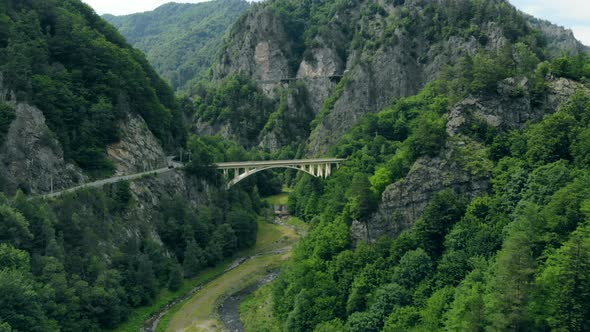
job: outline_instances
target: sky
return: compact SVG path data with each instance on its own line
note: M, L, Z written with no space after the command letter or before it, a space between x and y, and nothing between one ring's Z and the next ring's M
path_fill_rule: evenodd
M539 18L545 19L553 23L563 26L572 30L577 39L581 41L586 45L590 46L590 1L586 0L508 0L515 6L524 12Z
M511 3L524 12L540 18L573 30L575 36L585 44L590 46L590 0L509 0ZM98 14L107 14L122 15L152 10L165 3L170 2L170 0L82 0L92 6ZM193 3L202 2L207 0L185 0L176 2Z

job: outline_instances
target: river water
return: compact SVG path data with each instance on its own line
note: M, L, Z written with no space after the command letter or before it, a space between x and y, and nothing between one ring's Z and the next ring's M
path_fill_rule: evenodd
M239 308L241 303L251 294L261 287L271 282L276 279L278 275L278 271L274 271L257 283L246 288L226 298L223 302L219 309L219 312L221 319L225 326L226 331L233 332L243 332L244 330L243 324L240 318Z
M233 332L244 332L244 327L240 317L240 305L249 295L253 293L261 287L275 280L278 275L278 271L273 271L259 282L244 289L227 297L219 308L219 312L222 321L225 326L226 331ZM275 223L285 225L282 221L290 216L286 205L273 205L275 216Z
M225 331L238 332L244 331L243 323L240 319L239 308L242 301L251 294L261 287L271 282L276 279L278 275L278 271L273 271L257 283L227 297L219 308L219 312L221 319L225 326ZM178 298L164 307L162 309L145 321L141 332L155 332L161 319L169 312L171 308L177 305L183 301L191 297L204 286L199 284L189 292ZM250 259L263 255L270 254L282 254L289 250L289 248L280 248L269 252L239 259L233 262L224 272L224 273L237 267L244 263ZM274 206L275 218L275 223L286 226L282 220L289 217L286 205L278 205Z

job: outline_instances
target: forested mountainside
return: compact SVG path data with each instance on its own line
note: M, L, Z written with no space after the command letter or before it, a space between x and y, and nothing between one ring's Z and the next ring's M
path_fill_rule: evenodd
M184 90L198 78L202 78L215 60L222 46L222 37L237 20L249 7L249 3L244 0L217 0L194 4L168 3L152 11L122 16L104 15L103 18L112 23L133 46L143 51L155 70L178 91Z
M188 278L232 255L236 251L253 245L256 239L256 215L261 206L257 196L238 190L228 192L204 181L175 173L169 173L156 177L148 177L132 183L124 183L65 195L53 200L30 199L21 193L12 199L0 195L0 323L1 331L97 331L115 328L127 319L132 309L152 303L159 291L166 288L175 291L181 287L184 277Z
M188 96L177 101L169 85L156 74L139 50L134 50L114 28L78 0L0 0L0 168L2 191L0 205L0 331L94 331L117 328L136 308L153 302L158 291L178 289L184 280L253 244L257 230L256 218L263 206L258 196L279 192L282 185L292 185L288 209L311 226L272 286L271 310L261 322L273 322L253 330L314 331L590 331L590 61L583 46L566 31L523 15L504 0L357 0L272 0L252 5L232 27L207 79L189 85ZM224 178L209 166L214 161L306 157L315 154L348 159L329 179L317 179L293 170L281 173L263 172L226 191ZM125 174L165 166L166 154L181 147L191 150L192 161L184 169L45 199L34 195L114 174Z
M523 15L506 1L300 1L278 0L256 4L234 25L212 77L217 81L195 85L191 91L194 121L191 130L203 134L221 134L246 146L271 150L281 156L327 155L347 158L345 165L326 181L299 175L289 199L290 211L312 225L272 288L274 325L285 331L316 331L561 330L584 331L590 329L590 288L586 276L590 271L590 234L588 140L590 105L590 63L585 48L567 31Z
M117 167L107 156L107 147L124 139L120 126L130 121L141 122L156 139L151 140L167 149L184 143L184 131L173 91L153 70L141 52L133 49L115 29L96 15L92 9L78 1L5 1L0 1L0 98L3 122L2 131L2 163L0 170L4 190L14 191L16 187L26 191L41 192L49 190L49 175L57 180L56 189L82 181L84 174L98 176L112 173ZM142 162L161 165L164 159L153 156Z
M167 153L186 145L187 138L180 106L171 88L156 73L139 50L133 49L115 29L79 0L40 0L22 1L0 0L0 217L0 331L97 331L115 329L138 307L149 305L163 290L178 291L185 278L191 278L208 267L214 266L237 251L253 245L256 239L258 214L261 206L257 190L226 190L221 176L207 167L189 165L187 169L146 176L133 182L120 182L93 189L84 189L51 198L37 196L114 174L129 174L166 166ZM247 153L237 147L227 148L222 153ZM276 190L276 184L259 185L261 191ZM205 153L194 159L212 161ZM193 145L199 146L200 140L192 138Z
M213 77L222 81L223 91L217 91L217 84L193 87L192 94L197 109L193 131L206 134L218 133L249 145L275 150L287 146L305 143L307 152L312 155L322 155L366 114L376 112L389 105L392 99L414 95L428 83L443 76L446 68L464 57L500 52L504 44L523 42L535 47L541 60L562 52L576 52L584 48L569 32L545 22L533 22L504 1L485 1L474 3L463 1L409 1L268 1L256 4L234 25L225 45L219 62L215 67ZM271 103L257 103L245 97L239 104L253 107L233 108L218 95L239 95L239 88L250 84L244 80L253 80ZM244 131L242 118L256 117L255 122L245 122L253 129ZM533 29L534 25L543 26L542 30ZM256 111L246 111L255 107Z

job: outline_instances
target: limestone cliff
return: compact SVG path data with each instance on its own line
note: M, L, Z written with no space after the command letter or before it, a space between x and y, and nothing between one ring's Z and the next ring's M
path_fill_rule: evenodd
M541 31L547 40L547 50L554 56L561 56L564 52L569 53L573 53L582 51L590 53L590 49L578 41L571 30L551 23L547 21L535 18L525 14L531 26Z
M18 189L33 193L49 192L52 188L56 190L69 187L83 182L85 178L80 169L64 160L63 151L60 144L46 124L44 115L39 109L24 102L17 102L15 94L3 86L3 76L0 72L0 102L9 105L15 112L15 117L10 126L0 150L0 185L2 192L13 193Z
M88 181L88 176L84 174L82 170L74 164L65 160L62 146L48 126L43 112L36 107L24 102L17 102L13 93L2 86L2 75L0 75L0 102L7 104L15 110L15 118L11 123L5 139L0 149L0 184L2 191L11 194L20 189L28 193L38 194L56 191L78 185ZM166 163L166 156L159 142L150 131L145 122L140 116L129 112L126 116L125 120L119 123L119 131L122 137L120 142L108 147L109 158L115 163L117 175L130 174L147 170L165 167Z
M0 149L0 176L4 181L2 187L4 192L13 193L18 189L33 193L41 193L48 192L52 189L57 190L70 187L83 182L85 178L80 169L64 160L63 152L59 143L45 123L45 118L40 110L33 106L23 103L7 102L15 110L16 116L11 125L3 145Z

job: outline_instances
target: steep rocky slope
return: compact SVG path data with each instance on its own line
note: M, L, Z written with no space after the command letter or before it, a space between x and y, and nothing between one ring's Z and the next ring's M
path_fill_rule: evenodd
M9 33L0 35L0 103L13 110L15 116L8 119L5 138L2 142L0 174L3 191L12 194L19 188L31 193L46 193L53 189L58 190L86 181L90 177L104 177L114 173L125 174L160 167L166 164L164 149L182 145L182 119L177 116L175 98L171 89L160 79L140 53L132 48L114 28L102 20L87 6L77 1L71 0L60 4L37 1L26 3L1 2L2 16L0 26Z
M505 45L523 38L535 38L532 29L539 29L544 43L548 43L546 56L552 56L561 51L580 51L582 46L569 31L542 21L525 18L505 2L475 4L465 1L448 1L426 2L420 0L372 2L368 1L348 2L320 1L312 5L290 1L274 1L256 5L234 25L213 76L219 79L240 73L255 80L269 96L277 98L289 87L298 93L289 96L300 102L290 102L276 117L271 117L256 141L263 147L274 149L294 143L283 134L289 114L302 114L315 121L302 123L299 130L308 136L307 149L309 155L321 155L366 114L379 111L394 99L416 94L425 84L439 77L446 66L454 64L465 55L473 55L481 51L498 51ZM481 20L481 13L487 10L497 11L497 19ZM229 137L232 129L222 126ZM212 128L220 127L219 123L211 123Z
M590 49L588 46L584 45L575 38L572 31L551 23L549 21L538 19L528 15L524 14L526 16L532 27L541 31L548 41L547 49L550 55L555 56L560 56L563 52L572 53L583 51L590 54Z
M36 193L49 192L52 186L56 190L73 186L84 181L85 177L80 169L72 164L65 161L60 143L56 140L51 130L47 127L43 113L37 108L25 103L18 103L11 100L3 100L0 96L0 102L5 103L14 109L16 117L11 124L5 139L0 150L0 177L3 181L0 185L3 192L13 193L18 189ZM0 93L2 91L0 82Z
M519 80L510 78L503 81L499 86L499 94L492 96L470 97L456 104L448 114L446 129L450 139L437 156L420 158L412 166L405 178L388 186L382 194L378 210L366 225L354 220L351 229L351 235L356 241L363 240L374 241L385 235L394 237L413 226L414 222L420 218L426 206L437 193L449 188L458 195L463 195L470 200L490 192L491 186L490 182L493 162L483 146L469 137L474 127L483 124L499 132L522 129L528 124L539 122L544 116L558 111L578 91L590 92L589 88L577 82L562 77L549 82L548 90L541 103L534 103L531 99L531 88L526 77ZM522 95L514 97L517 89Z
M243 0L216 0L203 3L192 4L170 3L163 5L152 11L122 16L104 15L103 18L112 23L133 46L143 51L155 70L177 90L184 90L190 86L190 82L204 75L216 58L222 44L222 37L240 16L244 12L249 8L248 2Z

